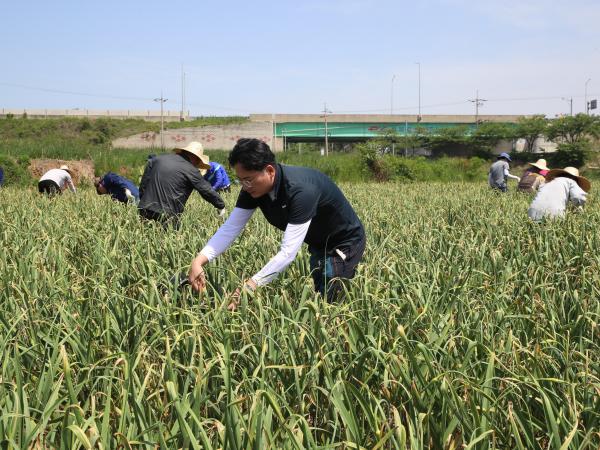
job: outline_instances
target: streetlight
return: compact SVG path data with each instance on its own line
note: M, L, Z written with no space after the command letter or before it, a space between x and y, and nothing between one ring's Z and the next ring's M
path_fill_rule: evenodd
M390 115L393 115L393 95L394 85L395 75L394 73L391 79L390 101Z
M327 114L331 113L331 111L327 109L326 103L324 103L323 116L320 116L324 118L325 134L325 156L328 156L329 149L328 148L328 135Z
M164 98L161 90L161 96L160 98L156 98L152 101L159 102L160 102L161 114L161 148L164 149L164 122L163 107L164 103L169 99Z
M588 84L591 80L591 78L587 78L589 79L585 82L585 96L584 94L585 102L585 110L586 114L589 114L588 102L587 101L587 88Z
M561 97L561 99L570 103L570 116L573 116L573 99L572 97L570 98Z
M420 122L421 118L421 63L419 62L414 63L419 66L418 67L418 114L417 121Z

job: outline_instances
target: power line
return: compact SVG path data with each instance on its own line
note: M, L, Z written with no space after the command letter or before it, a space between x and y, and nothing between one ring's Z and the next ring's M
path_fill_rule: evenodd
M116 96L110 95L89 93L72 91L61 90L42 87L37 87L12 83L0 82L0 85L10 87L14 87L23 89L39 91L59 94L63 94L88 97L101 98L124 100L142 101L149 102L153 100L150 98L135 97L121 96Z
M5 82L0 82L0 86L10 87L56 94L68 95L104 99L123 100L149 103L153 101L153 97L147 97L119 96L86 92L73 91ZM487 98L487 102L495 102L543 101L560 100L566 96L541 96L537 97L494 98ZM248 113L251 109L237 107L189 102L185 99L185 105L200 108L206 108L239 113ZM351 113L384 113L390 109L382 106L382 108L347 110L334 111L340 114ZM421 109L430 109L454 106L465 105L468 101L455 101L444 103L421 105ZM417 110L418 105L400 107L394 106L394 110L406 111ZM569 95L569 98L583 98L583 95ZM600 96L600 93L588 93L588 96Z

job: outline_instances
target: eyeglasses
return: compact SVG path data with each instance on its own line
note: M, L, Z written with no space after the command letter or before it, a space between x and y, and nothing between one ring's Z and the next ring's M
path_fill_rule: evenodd
M238 178L239 181L241 185L245 188L252 188L253 184L258 176L260 176L260 174L250 178L240 179ZM261 171L261 173L263 172L265 171Z

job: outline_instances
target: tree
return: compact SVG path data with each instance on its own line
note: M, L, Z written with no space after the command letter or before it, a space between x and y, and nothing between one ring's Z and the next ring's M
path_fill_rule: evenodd
M547 134L548 138L552 140L558 140L570 144L574 144L582 142L589 143L590 136L598 137L600 134L600 117L596 116L592 116L580 113L574 116L566 116L555 119L551 121L548 127Z
M548 125L548 121L544 115L535 115L531 117L525 117L519 118L517 126L515 130L515 137L522 138L526 141L525 147L525 151L531 153L533 152L535 143L537 139L543 136L547 133Z
M469 140L467 136L469 130L468 126L451 126L440 128L437 130L431 132L427 138L426 145L431 151L434 156L446 153L455 155L463 153L468 149Z
M598 137L600 134L600 118L596 116L589 116L585 114L578 114L575 116L567 116L552 120L549 125L547 135L549 139L559 142L557 151L553 156L553 163L560 165L582 166L588 157L591 149L591 137Z
M500 141L509 139L511 140L515 138L515 127L509 124L493 122L483 122L468 138L468 142L477 150L482 150L488 152L498 145Z

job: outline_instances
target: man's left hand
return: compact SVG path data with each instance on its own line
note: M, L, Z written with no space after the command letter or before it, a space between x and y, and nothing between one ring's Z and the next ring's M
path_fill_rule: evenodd
M252 279L247 279L242 287L238 288L231 294L230 301L228 308L229 311L235 311L240 303L241 294L243 289L244 290L252 292L256 289L257 285Z

